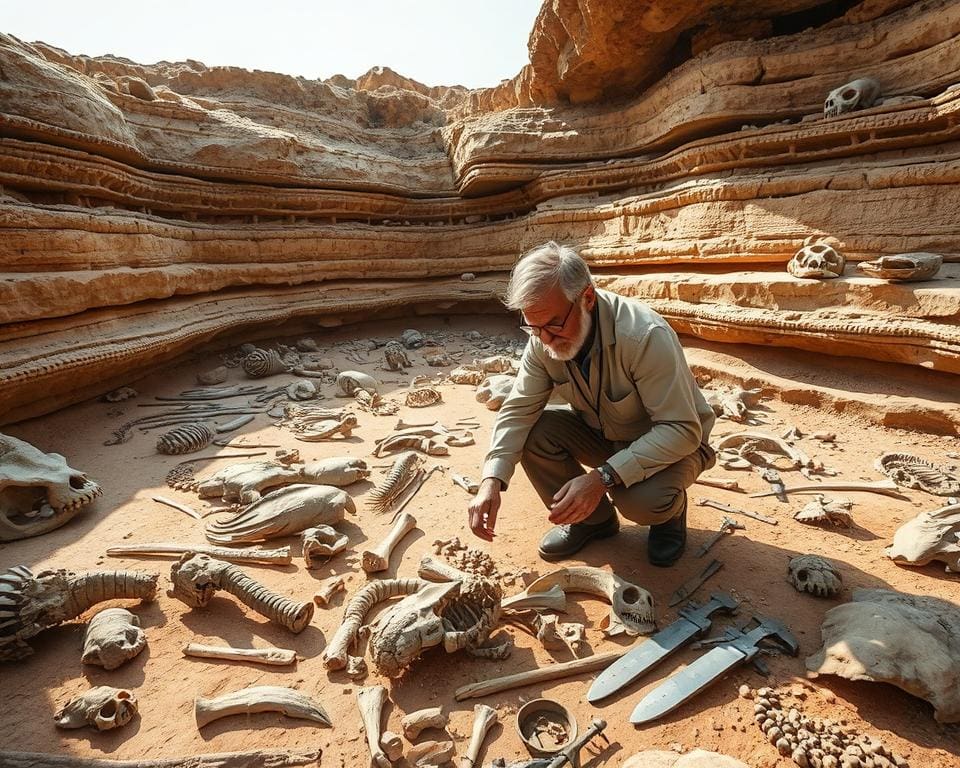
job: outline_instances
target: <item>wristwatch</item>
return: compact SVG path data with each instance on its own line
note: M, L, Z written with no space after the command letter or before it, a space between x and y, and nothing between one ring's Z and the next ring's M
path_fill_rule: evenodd
M603 463L596 468L599 475L603 483L606 488L613 488L618 484L619 480L613 469L607 463Z

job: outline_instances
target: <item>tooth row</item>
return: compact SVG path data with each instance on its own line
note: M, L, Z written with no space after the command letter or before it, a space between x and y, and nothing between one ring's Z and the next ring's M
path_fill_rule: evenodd
M792 707L784 712L778 695L772 688L761 688L753 694L755 720L769 742L775 746L781 755L790 757L801 768L907 768L909 763L905 759L888 750L877 740L866 734L856 735L830 719L809 718Z

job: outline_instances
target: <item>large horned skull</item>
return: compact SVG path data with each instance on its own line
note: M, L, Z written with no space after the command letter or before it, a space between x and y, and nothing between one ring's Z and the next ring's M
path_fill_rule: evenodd
M833 117L860 109L868 108L874 104L880 95L880 84L872 78L861 78L850 82L830 92L824 104L824 117Z
M788 272L795 277L802 278L836 278L843 274L846 261L844 256L828 244L822 242L806 245L796 252L787 265Z
M60 527L74 517L83 506L91 502L103 492L100 486L87 479L86 475L68 466L63 456L55 453L43 453L30 443L0 433L0 541L13 541L45 533Z

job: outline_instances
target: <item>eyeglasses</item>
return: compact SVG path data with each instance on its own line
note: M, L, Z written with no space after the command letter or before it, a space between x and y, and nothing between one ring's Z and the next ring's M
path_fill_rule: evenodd
M572 302L569 310L560 324L551 324L540 326L527 324L523 322L524 318L522 312L520 313L521 321L519 325L520 329L529 335L539 339L545 329L552 337L562 333L574 309L578 304L581 298L589 285L582 290Z

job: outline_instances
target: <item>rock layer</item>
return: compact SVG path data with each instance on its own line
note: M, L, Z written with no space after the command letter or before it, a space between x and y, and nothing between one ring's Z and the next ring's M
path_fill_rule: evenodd
M719 0L696 4L648 2L629 15L610 0L545 3L530 38L531 63L513 80L487 90L424 86L383 67L358 78L320 81L185 62L147 66L108 57L90 58L0 35L0 230L5 245L0 296L0 423L24 418L100 392L220 335L298 317L324 323L346 322L356 312L440 309L467 301L490 307L518 253L551 238L578 246L608 288L647 300L681 332L716 341L785 346L960 372L960 296L955 265L948 262L934 280L899 286L856 275L855 263L894 253L925 250L960 260L960 87L955 51L960 37L960 5L940 0L832 4L836 19L807 0L756 4ZM786 276L783 267L805 240L825 238L848 258L847 275L828 284ZM828 91L862 75L881 83L882 99L871 108L824 120L821 106ZM473 284L458 281L464 271L480 276Z

